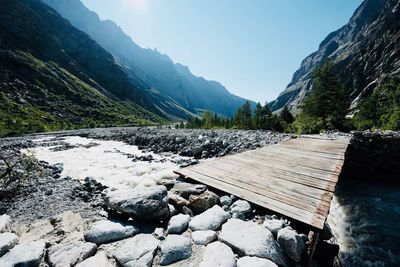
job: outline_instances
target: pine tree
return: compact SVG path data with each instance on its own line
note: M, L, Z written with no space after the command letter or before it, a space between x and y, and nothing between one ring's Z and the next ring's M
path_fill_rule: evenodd
M251 106L249 101L246 101L244 105L242 106L243 116L243 125L245 129L251 129L252 127L252 115Z
M254 114L254 125L256 129L261 129L262 113L262 106L259 101L256 105L256 108Z
M294 119L293 115L292 115L287 106L285 106L281 112L280 115L280 119L287 123L288 124L289 124L293 123Z
M260 126L261 129L270 130L272 130L272 113L268 106L267 102L263 107L262 110L262 112Z
M212 127L212 119L209 111L207 109L205 112L204 110L203 117L203 124L205 129L211 129Z

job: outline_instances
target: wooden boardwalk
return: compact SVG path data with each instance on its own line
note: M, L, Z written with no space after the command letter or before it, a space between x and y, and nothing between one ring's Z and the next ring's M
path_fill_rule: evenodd
M335 188L344 160L344 156L349 142L348 138L334 139L323 138L319 136L306 136L276 144L268 146L262 148L220 158L206 160L196 165L184 168L174 172L184 177L192 179L223 191L232 194L273 211L306 224L317 231L322 229L329 212L331 202Z

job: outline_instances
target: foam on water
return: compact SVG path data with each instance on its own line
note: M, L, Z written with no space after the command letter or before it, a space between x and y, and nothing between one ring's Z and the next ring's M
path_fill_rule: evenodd
M38 146L34 150L38 159L46 161L51 164L60 163L64 163L64 168L62 175L71 177L77 179L83 179L88 176L92 176L97 180L105 185L110 187L121 188L133 187L139 184L146 185L150 185L161 179L172 179L176 177L172 172L180 167L172 161L180 156L174 155L160 155L152 153L145 153L136 146L130 145L117 141L111 141L97 140L73 136L71 137L65 137L63 141L73 145L87 145L91 143L96 143L98 145L87 148L81 146L67 150L57 151L51 151L55 146ZM139 161L133 162L132 158L128 158L127 154L139 156L152 155L154 161L150 162L146 161ZM35 140L39 143L48 143L53 137L48 137ZM164 162L156 162L162 160Z
M400 186L389 186L366 182L345 181L339 183L332 202L328 222L338 240L340 247L340 259L344 266L400 266Z

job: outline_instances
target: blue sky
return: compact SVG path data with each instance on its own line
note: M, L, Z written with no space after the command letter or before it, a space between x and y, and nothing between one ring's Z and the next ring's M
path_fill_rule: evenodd
M99 14L102 19L110 19L114 21L141 46L147 48L156 48L162 53L168 54L174 61L187 65L194 74L222 82L231 92L249 99L262 102L273 100L283 91L304 58L315 50L326 35L344 25L363 0L246 0L102 0L82 0L87 7Z

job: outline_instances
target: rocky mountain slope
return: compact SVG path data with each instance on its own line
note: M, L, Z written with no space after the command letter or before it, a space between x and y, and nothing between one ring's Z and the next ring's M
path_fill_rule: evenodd
M27 132L68 128L75 127L87 127L158 122L164 121L161 114L151 100L144 83L127 75L121 66L115 62L112 56L84 33L71 26L71 24L52 9L38 0L5 0L0 2L0 108L0 135L15 132Z
M232 94L223 86L219 83L214 81L209 81L201 77L197 77L191 73L187 67L180 64L176 64L166 55L161 54L155 50L141 48L128 36L124 33L120 27L110 20L101 21L97 14L86 8L80 0L42 0L53 8L72 23L76 27L86 33L114 56L121 64L125 66L125 69L131 76L138 77L151 86L155 92L158 92L160 96L165 96L175 100L184 109L194 113L207 109L225 116L232 116L239 106L240 107L246 100Z
M400 76L400 0L365 0L355 12L348 23L338 30L328 35L320 45L318 50L303 60L300 67L295 73L286 90L274 101L270 105L273 110L278 110L287 105L296 111L307 93L313 86L313 73L318 66L328 59L332 60L339 79L344 83L349 92L353 109L366 96L371 94L378 85L389 80Z

